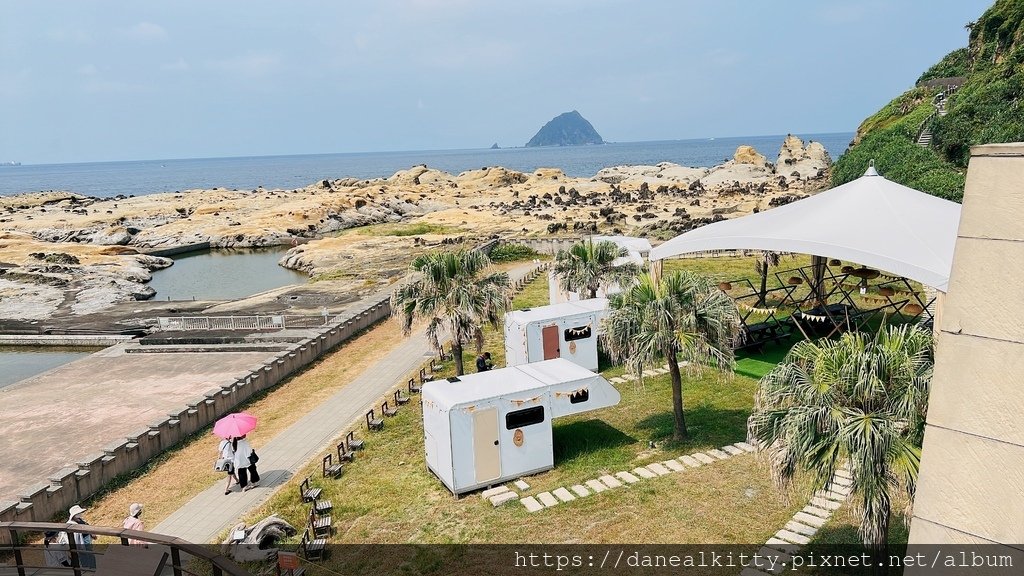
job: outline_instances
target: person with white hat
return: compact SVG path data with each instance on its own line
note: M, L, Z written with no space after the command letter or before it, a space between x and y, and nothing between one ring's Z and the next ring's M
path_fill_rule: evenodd
M96 560L95 555L91 552L92 548L92 535L85 533L74 533L74 540L78 554L79 565L84 568L96 569ZM72 524L89 525L81 515L87 510L76 504L69 509L69 515L68 524ZM68 543L68 533L64 533L64 543Z
M143 522L140 518L143 511L143 506L138 503L132 503L129 508L129 516L124 520L123 525L124 529L138 531L145 531L145 527ZM129 538L128 541L129 545L144 545L148 542L141 540Z

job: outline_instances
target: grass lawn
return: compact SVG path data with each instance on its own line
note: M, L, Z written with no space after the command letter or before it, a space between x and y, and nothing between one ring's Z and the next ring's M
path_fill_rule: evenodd
M251 523L275 512L301 530L305 525L310 505L299 502L297 484L308 475L334 505L332 517L335 528L331 543L748 543L752 553L806 503L803 496L793 498L775 489L766 470L754 455L746 455L605 492L532 514L515 501L497 509L474 493L457 500L425 466L421 408L416 397L393 418L387 419L383 432L360 432L367 446L339 479L322 479L318 460L297 473L292 481L266 504L245 519ZM599 476L743 440L757 381L742 374L730 377L712 373L685 377L684 404L691 439L682 443L670 443L672 424L669 375L618 386L623 401L618 406L557 420L554 427L555 469L525 479L532 486L523 495L579 484ZM515 299L514 308L547 304L547 277L543 273ZM505 364L501 332L488 329L484 349L491 351L497 367ZM472 370L476 352L469 349L464 358L466 368ZM602 372L606 377L623 372L620 367ZM448 361L442 374L451 374L452 362Z

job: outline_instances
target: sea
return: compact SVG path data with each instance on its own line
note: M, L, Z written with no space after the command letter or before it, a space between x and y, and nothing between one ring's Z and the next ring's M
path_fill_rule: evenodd
M268 189L288 189L301 188L323 179L388 177L398 171L422 164L454 174L491 165L528 173L540 168L559 168L569 177L591 177L604 167L623 165L650 165L667 162L694 167L709 167L731 159L738 145L751 145L773 162L786 135L769 135L619 143L581 146L351 153L125 161L57 164L0 165L0 196L52 190L67 191L94 197L130 196L195 189L222 188L248 190L262 186ZM799 135L803 140L820 142L834 160L843 153L854 136L852 132Z

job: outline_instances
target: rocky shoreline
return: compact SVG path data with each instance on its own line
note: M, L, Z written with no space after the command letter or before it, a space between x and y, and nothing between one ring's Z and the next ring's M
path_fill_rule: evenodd
M541 169L529 174L491 166L454 175L420 165L385 178L324 180L296 190L229 190L221 188L108 199L91 198L64 192L37 193L0 198L0 319L30 320L95 313L117 303L153 297L147 284L153 270L170 266L174 261L146 252L176 246L207 243L215 248L293 245L281 260L281 265L309 273L322 288L363 291L397 279L415 255L445 243L499 236L504 238L599 233L639 235L661 241L706 223L758 211L793 201L827 187L831 162L822 145L790 136L784 142L774 163L749 146L740 146L730 161L711 168L689 168L666 162L653 166L611 166L588 178L570 178L557 169Z

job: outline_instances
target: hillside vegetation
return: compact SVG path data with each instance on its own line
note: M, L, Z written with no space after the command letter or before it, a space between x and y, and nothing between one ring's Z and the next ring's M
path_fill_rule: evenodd
M968 47L953 51L922 74L914 87L892 101L861 124L852 146L835 164L832 175L833 186L861 177L872 158L880 172L888 178L914 188L955 201L961 201L970 147L979 144L1018 141L1024 140L1024 104L1020 101L1024 90L1024 0L998 0L976 22L967 24L970 31ZM925 148L917 144L918 137L925 128L932 132L932 143ZM935 114L935 102L946 96L946 116ZM948 94L947 85L961 83L958 89Z

